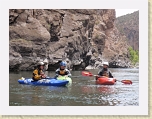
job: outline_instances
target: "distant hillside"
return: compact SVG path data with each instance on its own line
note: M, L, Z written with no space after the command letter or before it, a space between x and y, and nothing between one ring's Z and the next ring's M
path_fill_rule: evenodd
M136 12L122 16L121 16L117 18L116 19L115 24L117 28L121 34L122 36L126 36L126 38L130 46L133 46L131 47L135 50L139 50L139 11L136 11Z

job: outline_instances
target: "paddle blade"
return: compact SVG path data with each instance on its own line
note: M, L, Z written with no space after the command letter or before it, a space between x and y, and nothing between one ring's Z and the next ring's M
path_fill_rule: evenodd
M132 84L132 81L130 80L122 80L121 82L125 84Z
M85 76L92 76L94 75L90 72L84 71L82 71L82 75Z

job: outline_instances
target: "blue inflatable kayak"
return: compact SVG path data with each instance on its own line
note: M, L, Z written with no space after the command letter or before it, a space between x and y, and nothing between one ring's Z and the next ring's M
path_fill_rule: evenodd
M33 81L33 79L31 78L23 78L22 76L22 78L18 80L19 84L33 85L37 85L50 86L67 86L65 85L69 83L69 81L61 80L57 80L53 78L46 79L42 79L37 81Z

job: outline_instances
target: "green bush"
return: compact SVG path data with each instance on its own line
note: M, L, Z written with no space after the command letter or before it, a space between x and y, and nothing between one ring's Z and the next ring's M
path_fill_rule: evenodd
M139 52L137 50L133 50L132 46L131 48L130 46L129 48L128 51L129 49L130 59L134 66L138 61L139 63Z

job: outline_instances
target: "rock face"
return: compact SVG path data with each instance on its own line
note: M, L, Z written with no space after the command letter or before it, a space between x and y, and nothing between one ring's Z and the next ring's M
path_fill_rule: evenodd
M32 70L35 66L38 61L48 60L48 70L54 70L59 67L59 62L63 60L67 62L69 69L77 70L81 70L87 68L85 67L97 68L101 67L103 61L109 61L111 67L129 67L129 61L127 48L129 48L127 44L120 35L114 24L115 18L115 10L105 9L98 10L76 9L61 10L43 9L10 9L9 14L9 69L14 71L15 70Z
M138 50L139 52L139 11L136 11L136 12L122 16L121 16L117 18L116 17L115 24L115 25L118 29L122 36L125 36L127 40L129 45L133 47L132 48L135 50Z
M107 39L106 42L105 47L103 52L103 56L102 56L104 60L111 62L109 63L110 67L116 68L131 67L131 63L129 59L128 60L129 56L128 50L129 46L128 43L125 39L125 37L121 37L120 33L119 32L116 28L114 28L110 30L107 30L108 41Z

